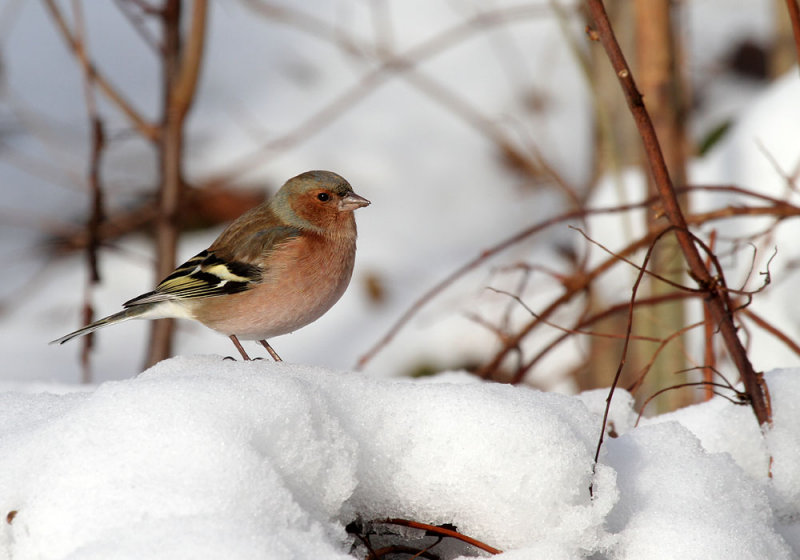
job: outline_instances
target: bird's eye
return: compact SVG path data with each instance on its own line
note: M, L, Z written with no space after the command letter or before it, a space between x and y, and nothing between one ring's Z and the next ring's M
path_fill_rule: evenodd
M317 195L318 200L325 202L329 200L330 200L330 196L328 193L322 192Z

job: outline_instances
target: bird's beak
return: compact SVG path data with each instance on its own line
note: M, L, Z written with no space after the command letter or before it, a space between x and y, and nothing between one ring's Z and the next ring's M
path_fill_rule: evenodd
M362 207L369 205L370 201L354 193L349 193L340 200L339 205L339 211L351 211L356 209Z

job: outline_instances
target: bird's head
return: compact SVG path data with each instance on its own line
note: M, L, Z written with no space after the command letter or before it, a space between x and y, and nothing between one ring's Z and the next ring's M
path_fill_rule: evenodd
M355 193L349 183L338 174L327 171L308 171L288 180L276 194L271 204L273 211L285 222L291 225L320 233L334 233L354 227L353 211L358 208L369 205L369 201Z

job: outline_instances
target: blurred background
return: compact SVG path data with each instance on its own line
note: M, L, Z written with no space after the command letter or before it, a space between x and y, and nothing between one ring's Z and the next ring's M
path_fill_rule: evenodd
M566 392L609 386L620 361L637 270L662 223L648 181L639 138L603 49L587 35L583 3L444 0L178 1L119 0L107 2L3 0L0 4L0 251L4 268L0 288L0 380L12 387L41 383L73 384L127 378L171 354L236 354L227 338L190 322L129 322L61 347L46 342L120 308L121 303L150 289L176 265L206 247L230 220L271 195L286 179L311 168L339 172L373 205L358 212L359 246L353 282L342 300L317 323L270 342L286 360L340 369L360 368L387 377L464 369L484 378ZM800 85L786 1L692 0L610 0L605 3L655 124L675 185L681 188L689 223L717 258L737 305L737 319L756 370L797 364L800 327L794 301L797 178L800 173ZM649 266L661 279L647 279L639 289L622 386L634 390L639 403L668 386L704 380L724 385L738 381L695 290L679 255L668 236L654 245ZM660 394L652 410L674 408L713 394L709 385Z

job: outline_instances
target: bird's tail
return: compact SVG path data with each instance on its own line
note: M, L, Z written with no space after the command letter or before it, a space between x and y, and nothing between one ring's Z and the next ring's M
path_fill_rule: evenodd
M62 344L78 337L86 335L106 326L145 316L150 311L152 306L146 305L137 305L106 317L98 320L84 327L52 341L48 344Z

